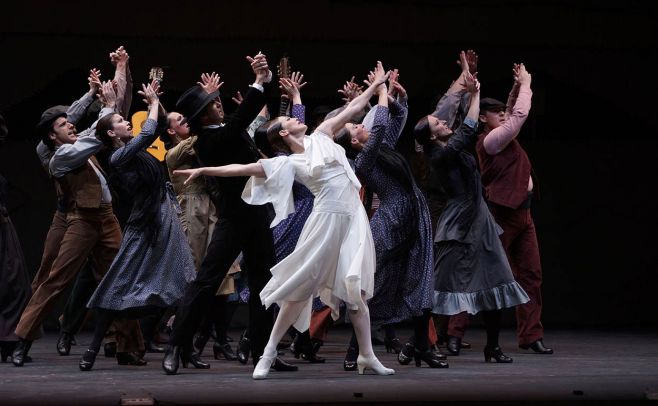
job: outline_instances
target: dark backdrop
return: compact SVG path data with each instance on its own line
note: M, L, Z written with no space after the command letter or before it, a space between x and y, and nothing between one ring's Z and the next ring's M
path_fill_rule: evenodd
M30 272L36 271L54 208L54 190L35 157L33 129L43 109L55 104L69 104L86 90L87 69L100 67L105 79L113 75L107 54L122 44L128 50L135 83L145 82L150 66L165 66L163 103L171 109L179 93L196 82L201 71L218 71L226 83L222 89L226 109L231 110L230 94L245 89L253 77L243 56L262 50L273 65L284 54L290 55L294 69L301 69L309 82L302 95L309 110L320 104L340 105L336 89L354 74L361 79L379 58L387 68L397 67L410 96L410 125L433 109L433 104L459 72L455 62L460 49L475 49L480 56L479 75L485 95L505 100L512 82L511 63L524 62L533 76L533 107L519 139L528 152L536 172L540 196L533 209L538 230L544 270L544 321L547 326L655 327L658 320L655 291L657 205L650 195L654 186L657 125L655 117L656 11L640 1L407 1L318 1L310 2L220 2L198 1L191 4L116 3L112 6L80 1L50 3L24 1L12 6L3 5L0 15L0 112L6 117L11 141L0 150L0 171L13 185L10 201L12 219L20 236ZM132 110L142 109L141 101L135 97ZM401 148L409 146L408 130Z

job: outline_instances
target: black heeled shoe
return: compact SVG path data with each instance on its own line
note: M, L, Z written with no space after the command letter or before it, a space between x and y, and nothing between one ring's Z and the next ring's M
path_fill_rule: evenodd
M192 364L193 367L197 369L210 369L210 364L203 362L197 354L191 351L187 351L185 352L181 352L181 361L183 368L187 368L188 364Z
M60 356L66 356L70 354L72 336L66 332L62 332L59 337L56 346L57 351Z
M81 371L91 371L91 368L95 367L94 366L94 362L96 362L96 355L99 355L96 351L87 349L83 355L82 353L82 358L78 364L78 368L79 366Z
M385 348L387 353L391 353L392 352L396 354L399 354L403 347L399 339L397 337L392 339L385 338L384 341Z
M231 348L230 344L226 343L222 344L215 342L213 345L213 349L214 359L219 361L220 357L220 353L226 360L233 361L238 359L238 358Z
M22 367L26 361L28 363L28 355L27 355L32 344L32 341L20 339L13 351L12 356L12 363L17 367Z
M86 351L79 362L79 369L82 371L90 371L93 367L97 354L97 352L90 349L87 349Z
M398 355L398 362L402 365L408 365L411 361L413 359L415 348L411 343L407 342L407 344L406 342Z
M358 348L350 346L348 349L345 357L343 366L345 371L353 371L357 369Z
M298 366L289 363L278 357L276 357L271 367L274 370L280 372L291 372L298 371Z
M179 362L181 355L181 346L173 346L169 345L167 349L164 356L162 363L162 367L167 375L176 375L179 368Z
M312 363L325 363L326 360L322 357L317 356L316 353L320 345L315 345L311 341L309 336L304 336L304 333L299 333L295 338L291 344L290 349L296 359L301 358Z
M499 346L493 347L487 347L485 346L484 350L484 354L485 362L490 363L492 358L498 363L513 363L513 358L509 357L504 354Z
M249 358L250 346L250 341L246 334L246 330L241 336L238 343L236 355L238 360L241 364L247 364Z
M116 342L110 342L105 344L104 345L104 356L109 358L113 358L116 356L117 352L117 346Z
M452 336L448 336L447 345L446 343L446 348L449 353L454 356L458 356L460 352L461 346L461 338L459 337Z
M429 367L434 368L448 368L449 366L448 362L439 358L437 354L430 350L422 351L414 350L414 358L416 367L421 367L421 361L425 362Z
M142 357L137 354L133 352L117 352L116 357L118 365L142 366L146 366L147 362Z
M519 345L519 348L526 350L530 349L531 350L538 354L542 354L547 355L553 354L553 349L544 346L542 338L532 343L527 345Z
M193 345L194 351L199 356L201 356L204 349L206 345L210 338L210 335L203 334L199 334L194 341Z

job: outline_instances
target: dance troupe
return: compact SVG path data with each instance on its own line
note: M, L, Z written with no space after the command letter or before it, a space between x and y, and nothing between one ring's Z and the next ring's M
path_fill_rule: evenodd
M531 76L523 64L512 64L513 85L507 102L481 97L475 51L460 52L460 73L432 112L422 117L413 128L416 152L424 165L420 176L396 148L408 116L408 99L397 70L386 71L379 60L362 85L350 80L339 90L346 104L336 109L315 109L310 131L300 91L306 84L300 72L280 76L281 110L273 119L266 102L273 75L264 53L246 57L255 77L245 94L236 93L237 110L226 118L218 90L223 84L216 73L203 73L199 82L181 94L173 111L166 111L160 100L160 82L155 78L138 92L148 107L138 135L127 118L133 97L128 52L121 46L109 56L116 72L112 80L102 81L98 69L89 71L89 91L73 103L45 109L36 128L41 139L36 151L57 192L57 208L45 241L41 265L31 284L6 200L9 183L0 176L0 341L3 361L19 367L32 360L28 350L42 334L42 324L65 293L71 292L61 315L57 353L67 356L90 310L94 311L95 326L91 342L78 363L81 371L91 371L101 348L121 365L146 365L146 352L164 352L162 367L167 375L177 374L179 367L209 368L201 353L212 336L214 357L254 364L253 379L265 379L271 371L295 371L298 367L279 358L283 336L292 334L291 353L315 364L326 361L317 354L333 321L346 313L353 329L343 365L345 370L390 375L396 371L381 364L374 351L371 325L384 331L386 350L397 353L399 363L446 369L448 357L471 345L462 340L470 315L481 313L486 331L485 362L512 363L498 345L502 309L516 307L518 347L540 354L553 354L543 343L540 256L530 208L534 188L529 158L517 138L531 108ZM226 332L238 302L248 302L249 322L234 353ZM396 324L409 321L413 323L413 334L403 346L395 331ZM165 165L148 151L158 139L167 146ZM157 339L166 321L168 346L160 346ZM86 121L89 128L79 132L76 126ZM438 351L438 344L445 344L448 354ZM8 131L2 119L2 142Z

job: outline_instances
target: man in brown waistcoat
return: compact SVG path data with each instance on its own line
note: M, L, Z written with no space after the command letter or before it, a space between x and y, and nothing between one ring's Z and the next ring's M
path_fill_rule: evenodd
M92 134L78 137L74 125L68 122L65 111L58 107L44 111L37 127L42 134L42 140L50 149L55 151L49 165L50 172L62 190L66 206L70 209L66 217L67 227L56 258L47 277L34 292L16 328L16 335L21 339L12 356L14 366L22 366L32 342L39 335L39 327L58 299L82 268L89 257L93 257L99 277L104 275L117 253L121 240L120 227L112 210L110 190L105 177L94 156L102 147L102 143ZM144 349L139 328L130 327L127 322L121 330L128 330L141 337L126 337L126 339L134 339L138 344L134 350Z
M530 209L531 198L534 184L531 175L531 166L528 156L516 138L529 113L532 95L530 75L523 64L514 64L515 82L506 104L491 98L481 99L479 120L484 127L476 146L482 179L490 209L496 221L505 232L500 236L516 280L528 294L530 302L516 307L518 344L521 349L529 349L540 354L552 354L553 350L544 346L543 341L544 330L541 321L542 300L541 291L542 273L536 232Z

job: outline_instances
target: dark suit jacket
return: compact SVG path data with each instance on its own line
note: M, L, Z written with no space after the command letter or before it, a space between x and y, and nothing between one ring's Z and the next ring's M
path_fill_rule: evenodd
M247 164L256 162L261 158L258 149L246 130L266 103L266 96L256 88L250 88L233 116L227 121L223 127L215 128L206 128L200 133L194 147L201 164L205 166L221 166L231 164ZM250 206L240 198L248 177L217 177L215 181L219 188L219 195L214 198L219 217L252 216L265 210L264 206Z

